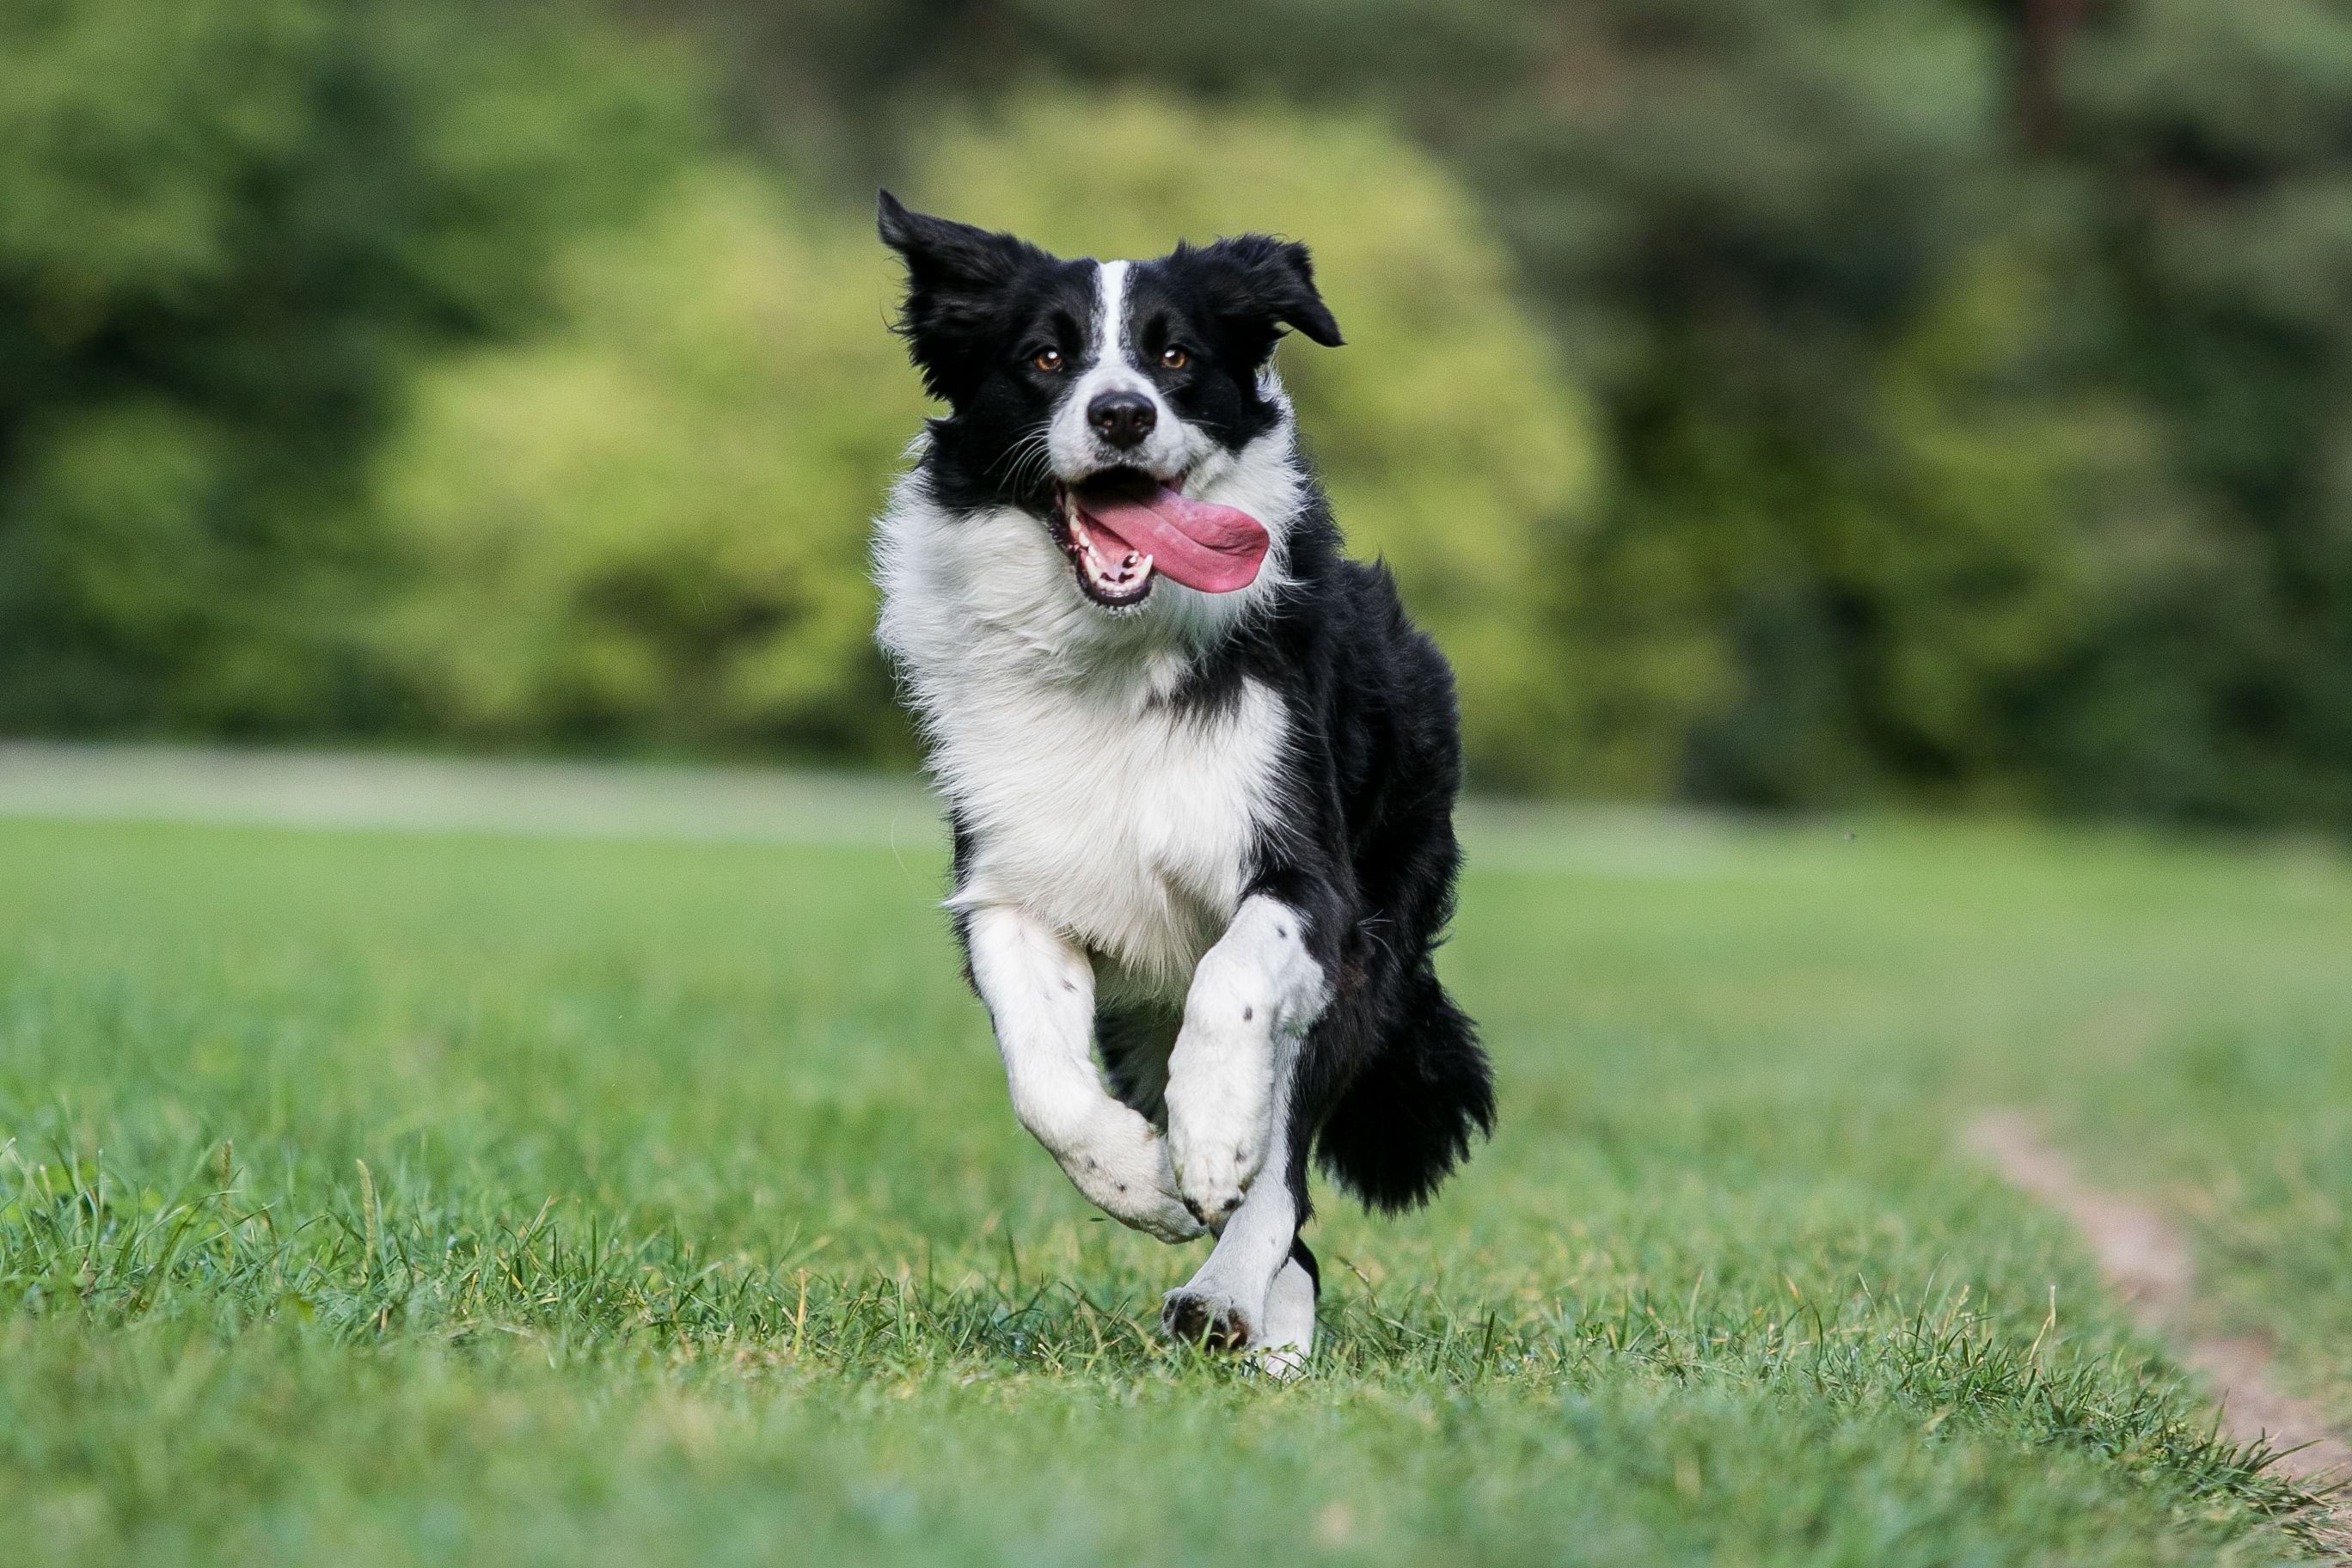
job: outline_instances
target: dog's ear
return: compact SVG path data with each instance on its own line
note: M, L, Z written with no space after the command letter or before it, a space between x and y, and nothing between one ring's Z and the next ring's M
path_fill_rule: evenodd
M1311 258L1306 245L1262 234L1245 234L1221 239L1205 247L1178 247L1177 258L1196 279L1210 305L1234 337L1243 358L1262 364L1288 325L1326 348L1342 345L1341 331L1315 287Z
M1046 259L1044 252L1014 237L909 210L886 189L878 193L877 229L882 241L900 256L906 268L906 295L897 329L908 342L910 353L932 395L953 403L972 384L972 374L986 351L1004 288L1027 264Z

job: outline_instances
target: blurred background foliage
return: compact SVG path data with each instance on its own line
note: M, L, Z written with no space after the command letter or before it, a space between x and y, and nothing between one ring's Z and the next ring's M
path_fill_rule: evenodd
M771 744L864 758L892 752L900 731L872 639L873 598L863 571L870 514L926 410L920 391L889 334L870 225L803 218L786 189L740 166L699 171L663 195L634 226L582 245L551 279L562 325L509 346L480 350L434 368L415 388L411 420L383 454L377 494L401 577L381 622L386 661L429 714L461 736L496 740L649 742L682 748Z
M1485 786L1805 807L1878 800L2352 827L2352 12L2330 0L1203 0L1181 7L1049 0L21 0L0 12L0 728L13 732L272 736L901 761L910 751L867 637L865 527L924 408L886 322L896 277L869 227L873 186L1075 253L1139 253L1255 226L1307 239L1350 346L1282 352L1308 435L1359 546L1383 553L1461 667L1475 773Z

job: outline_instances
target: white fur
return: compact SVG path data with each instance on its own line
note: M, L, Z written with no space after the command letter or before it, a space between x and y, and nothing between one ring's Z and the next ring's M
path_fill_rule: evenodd
M1062 935L1020 910L993 905L972 911L967 936L973 980L992 1015L1016 1115L1088 1199L1120 1221L1172 1243L1198 1236L1202 1228L1177 1193L1165 1142L1143 1117L1106 1092L1090 1056L1094 1000L1093 973L1085 952Z
M1284 1171L1287 1163L1289 1080L1286 1070L1272 1087L1267 1124L1266 1164L1277 1174L1252 1184L1221 1230L1211 1255L1185 1285L1168 1293L1162 1317L1172 1325L1190 1309L1192 1313L1226 1326L1239 1325L1245 1333L1244 1349L1286 1349L1300 1338L1296 1302L1286 1294L1278 1324L1273 1313L1276 1284L1286 1270L1300 1216ZM1312 1341L1312 1287L1309 1280L1305 1339Z
M960 773L959 804L974 848L954 902L965 910L1000 902L1026 909L1108 960L1105 989L1116 995L1180 994L1201 956L1219 936L1244 892L1256 823L1268 813L1286 728L1276 698L1253 683L1233 712L1202 720L1150 704L1091 710L1086 695L1044 694L1034 709L1002 712L978 744L934 760Z
M1306 948L1298 912L1261 895L1244 901L1224 933L1199 963L1189 991L1181 1030L1171 1054L1166 1095L1170 1146L1179 1188L1202 1219L1214 1226L1234 1212L1257 1177L1268 1153L1276 1089L1289 1080L1297 1043L1320 1015L1329 996L1328 980Z
M1295 1260L1286 1260L1269 1289L1265 1319L1250 1347L1257 1355L1259 1364L1276 1377L1289 1378L1302 1370L1312 1351L1315 1337L1317 1296L1315 1281L1304 1267Z
M1298 913L1275 900L1253 896L1198 967L1171 1062L1167 1097L1170 1146L1179 1187L1194 1211L1221 1231L1215 1248L1189 1282L1168 1298L1171 1319L1182 1310L1246 1328L1245 1348L1264 1353L1263 1365L1284 1374L1297 1370L1313 1343L1313 1282L1289 1255L1300 1217L1286 1178L1291 1094L1297 1043L1330 1000L1329 979L1306 950Z
M878 637L897 663L929 743L929 768L971 834L975 850L954 903L968 911L996 903L1024 909L1108 961L1101 982L1113 993L1181 997L1198 960L1231 921L1248 877L1250 847L1275 811L1288 720L1274 692L1250 682L1232 708L1207 715L1173 710L1166 701L1194 658L1268 599L1282 577L1285 536L1305 496L1286 417L1240 453L1195 469L1192 494L1251 512L1274 538L1256 583L1230 595L1206 595L1162 578L1139 607L1109 612L1086 597L1041 521L1014 508L952 515L929 500L919 469L901 481L879 526L876 565L884 597Z

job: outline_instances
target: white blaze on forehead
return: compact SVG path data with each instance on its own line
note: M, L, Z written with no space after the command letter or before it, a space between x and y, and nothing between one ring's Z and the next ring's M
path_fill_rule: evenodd
M1097 262L1096 309L1085 371L1070 384L1048 426L1048 447L1057 476L1071 479L1113 466L1137 466L1156 473L1172 473L1191 466L1193 440L1153 381L1132 359L1133 347L1127 321L1132 263L1126 261ZM1116 450L1098 440L1088 422L1087 410L1096 399L1108 393L1133 393L1150 400L1158 416L1152 434L1138 447Z
M1125 298L1130 262L1112 261L1097 263L1097 300L1092 357L1094 370L1131 370L1125 328Z

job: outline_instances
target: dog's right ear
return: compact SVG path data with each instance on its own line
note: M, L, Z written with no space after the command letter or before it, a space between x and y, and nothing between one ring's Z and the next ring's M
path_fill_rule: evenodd
M877 230L882 240L903 258L907 278L905 301L896 330L908 339L910 353L932 395L953 404L977 382L975 374L990 351L1003 290L1024 266L1046 259L1045 253L1019 238L909 210L886 189L878 193Z

